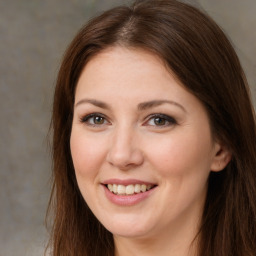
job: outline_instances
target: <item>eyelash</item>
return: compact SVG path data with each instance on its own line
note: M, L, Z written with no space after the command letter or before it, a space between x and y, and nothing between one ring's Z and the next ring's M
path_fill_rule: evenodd
M82 123L86 123L87 125L95 127L96 126L100 126L104 124L95 124L95 123L93 124L89 123L89 121L92 117L94 120L92 121L95 121L95 118L99 117L105 120L103 121L105 122L107 120L104 114L103 116L101 113L93 113L89 114L81 118L80 121Z
M150 120L153 120L154 123L155 124L150 126L162 127L165 127L175 125L177 124L177 122L173 117L163 114L154 114L150 115L147 119L147 123L149 123ZM162 125L156 125L155 121L156 121L157 117L158 119L162 119L165 123ZM166 123L167 121L167 125Z
M164 114L160 114L153 114L147 117L147 121L142 125L149 123L152 119L154 123L154 125L151 125L149 126L162 127L172 126L177 124L177 121L172 117ZM81 118L79 122L84 123L90 126L97 127L98 127L107 123L105 122L108 122L105 116L106 115L104 115L100 113L92 113L88 115L85 115L87 116ZM99 124L91 123L89 122L91 118L93 118L93 122L95 122L95 118L96 118L99 117L103 119L103 123ZM158 125L157 126L155 122L157 118L165 122L163 123L165 124ZM167 121L167 125L166 123Z

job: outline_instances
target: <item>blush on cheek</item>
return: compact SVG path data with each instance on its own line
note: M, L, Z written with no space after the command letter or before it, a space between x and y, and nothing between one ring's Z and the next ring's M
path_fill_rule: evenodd
M92 176L95 175L100 168L102 161L104 153L100 148L90 143L84 142L81 140L74 140L74 138L72 139L70 143L72 159L76 174L82 177L86 177L87 178L92 175Z
M196 149L187 147L187 150L184 150L184 146L179 145L168 150L167 148L161 150L155 151L154 155L151 159L152 164L156 166L163 177L185 176L196 171L196 173L207 172L209 168L209 165L207 159L210 158L206 156L209 152L204 152L200 149Z
M151 149L146 153L151 156L149 157L151 162L161 173L161 175L168 176L175 174L178 174L184 170L183 166L184 166L186 160L186 163L191 152L188 155L187 152L184 152L184 147L181 142L179 143L175 142L175 139L171 138L165 138L165 140L161 141L155 145L158 145L153 147L147 147ZM154 148L153 152L152 148Z

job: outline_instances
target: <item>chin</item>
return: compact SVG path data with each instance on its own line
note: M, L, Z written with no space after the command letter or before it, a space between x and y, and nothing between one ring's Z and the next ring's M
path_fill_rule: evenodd
M153 226L149 225L150 221L144 222L140 221L142 220L136 221L136 220L131 221L122 219L118 220L114 218L114 222L109 222L103 221L102 223L105 227L107 229L115 236L128 237L132 238L139 237L144 237L152 233Z
M113 228L112 230L108 230L115 236L125 237L128 238L132 238L147 237L147 236L150 232L146 229L138 229L130 226L128 227L123 229L117 228Z

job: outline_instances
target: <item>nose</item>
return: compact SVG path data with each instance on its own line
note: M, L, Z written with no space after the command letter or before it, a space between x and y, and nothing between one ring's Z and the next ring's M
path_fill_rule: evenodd
M111 143L107 156L107 160L111 165L116 167L121 170L126 170L134 168L141 165L143 163L144 159L143 153L141 148L140 141L138 137L135 132L132 129L124 128L118 128L113 133L110 142Z

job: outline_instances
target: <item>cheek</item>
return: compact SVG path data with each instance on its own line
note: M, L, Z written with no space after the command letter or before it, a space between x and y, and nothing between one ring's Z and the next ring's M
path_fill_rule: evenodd
M151 150L150 156L151 162L160 173L165 176L180 175L198 172L209 172L212 158L211 155L212 146L210 136L206 133L207 136L200 136L203 134L191 133L184 133L180 134L176 134L162 140L155 144L157 146L151 147L152 151Z
M154 169L157 174L164 192L159 197L159 203L163 209L165 209L167 204L172 206L173 211L171 213L168 209L164 210L166 217L171 215L169 214L179 214L187 209L192 210L193 207L199 207L204 201L207 188L207 182L210 171L211 153L211 141L207 135L204 140L200 138L200 134L190 133L185 133L179 134L177 133L173 136L167 137L163 140L158 141L155 147L151 147L150 156L149 158Z
M105 155L105 151L101 141L97 141L93 136L86 135L73 131L71 134L70 145L72 158L76 174L79 179L79 176L84 177L88 179L91 176L97 175Z

